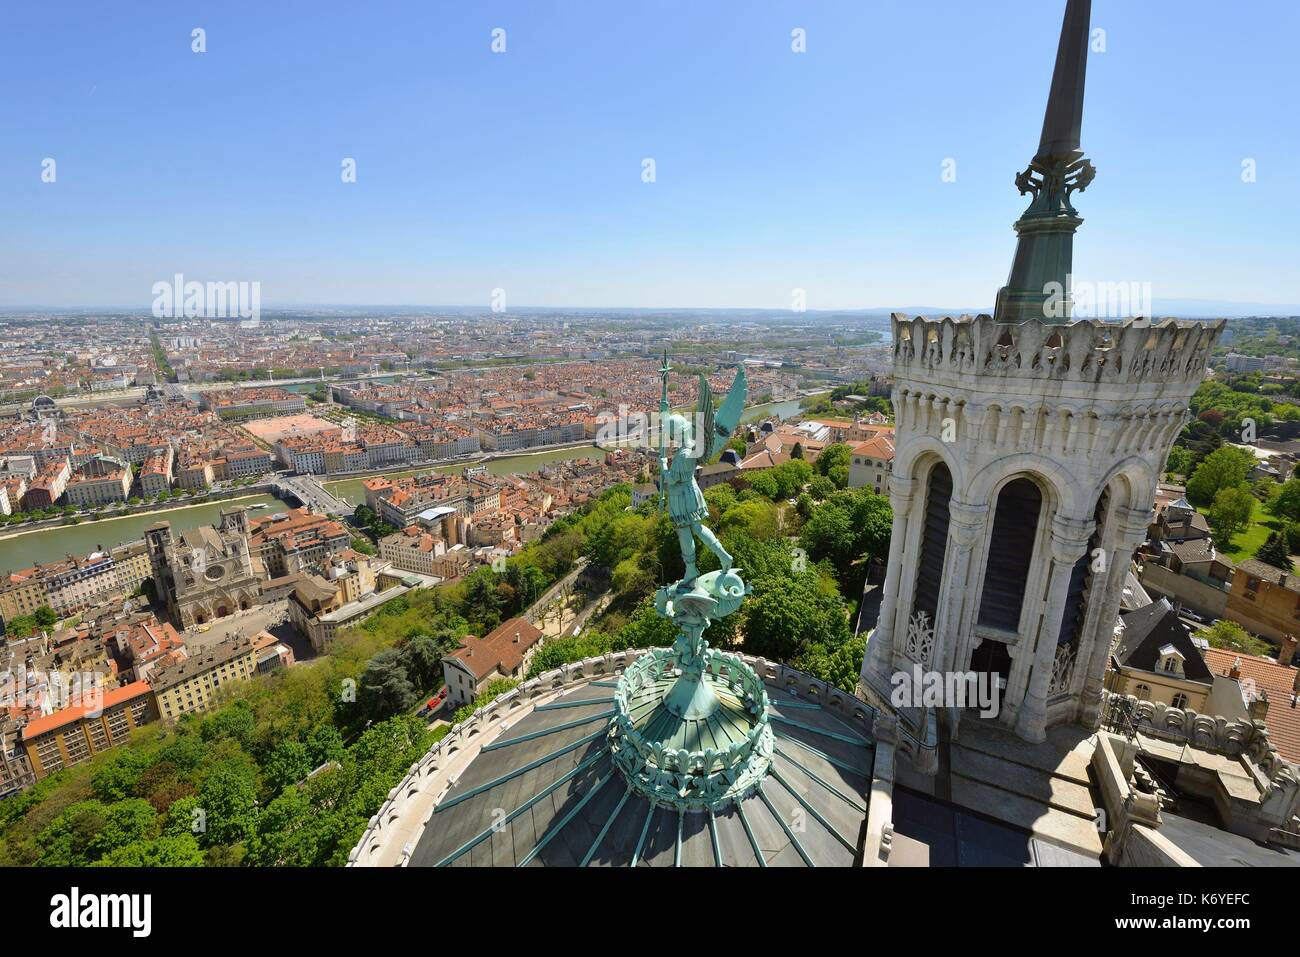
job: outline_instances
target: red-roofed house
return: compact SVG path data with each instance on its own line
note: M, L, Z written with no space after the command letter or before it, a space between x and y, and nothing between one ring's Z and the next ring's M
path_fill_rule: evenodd
M466 636L458 649L443 658L444 677L452 707L456 708L473 701L491 681L501 678L522 679L535 650L542 643L542 631L523 618L515 618L504 623L485 637Z
M1214 674L1236 678L1251 709L1252 716L1265 722L1271 743L1288 762L1300 765L1300 711L1296 697L1300 673L1297 668L1283 665L1274 659L1241 654L1227 649L1209 648L1202 653L1206 664ZM1289 639L1284 646L1284 654L1294 654L1296 646L1295 639ZM1260 698L1266 695L1266 702Z
M849 484L851 488L870 487L878 494L888 494L888 483L895 451L894 434L891 430L882 430L876 435L864 441L853 444L850 448L851 457L850 464Z

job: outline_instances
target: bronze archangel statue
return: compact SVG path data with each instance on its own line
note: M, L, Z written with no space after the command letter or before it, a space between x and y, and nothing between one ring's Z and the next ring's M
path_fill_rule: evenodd
M678 536L686 571L681 584L689 584L697 578L695 535L720 559L723 573L732 569L733 559L704 521L708 516L708 508L696 477L697 468L708 461L719 444L728 440L739 424L747 391L747 383L743 367L739 368L726 398L716 412L707 379L704 374L699 374L699 395L695 421L679 414L670 414L668 395L668 375L671 370L665 353L663 366L660 371L663 384L660 412L660 508L666 500L669 514ZM678 447L669 461L667 446L669 434Z

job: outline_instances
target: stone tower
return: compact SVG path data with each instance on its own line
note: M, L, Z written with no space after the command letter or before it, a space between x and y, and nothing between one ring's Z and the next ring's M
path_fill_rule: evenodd
M1073 319L1069 292L1073 235L1081 221L1070 198L1090 185L1094 170L1079 148L1090 11L1090 0L1068 0L1039 151L1015 185L1033 199L1015 226L1018 239L1010 277L998 294L995 315L935 319L892 317L897 438L890 496L894 514L891 548L878 625L869 640L861 678L865 694L888 700L898 671L996 674L1001 691L997 720L1029 742L1043 739L1049 724L1071 721L1096 725L1107 654L1133 552L1145 539L1158 479L1223 324L1132 318L1119 322ZM946 701L944 707L899 712L923 732L942 722L952 729L971 716Z

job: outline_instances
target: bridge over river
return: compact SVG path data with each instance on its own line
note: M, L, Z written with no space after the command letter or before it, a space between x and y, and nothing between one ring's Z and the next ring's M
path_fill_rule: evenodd
M291 497L318 513L336 515L342 517L352 516L354 510L354 506L330 493L315 476L310 475L278 476L273 483L278 497Z

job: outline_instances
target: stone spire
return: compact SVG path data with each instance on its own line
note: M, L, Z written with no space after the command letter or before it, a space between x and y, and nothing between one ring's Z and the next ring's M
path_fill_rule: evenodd
M1046 163L1065 158L1073 159L1081 153L1080 145L1089 31L1090 0L1069 0L1065 14L1039 148L1035 160Z
M1072 304L1069 292L1073 234L1082 221L1070 202L1072 192L1083 191L1096 175L1091 163L1083 155L1080 145L1091 0L1067 0L1056 60L1038 151L1026 170L1015 178L1020 194L1032 194L1032 202L1014 226L1019 240L1007 284L999 291L995 312L997 320L1008 322L1038 321L1050 324L1065 324L1071 321Z

